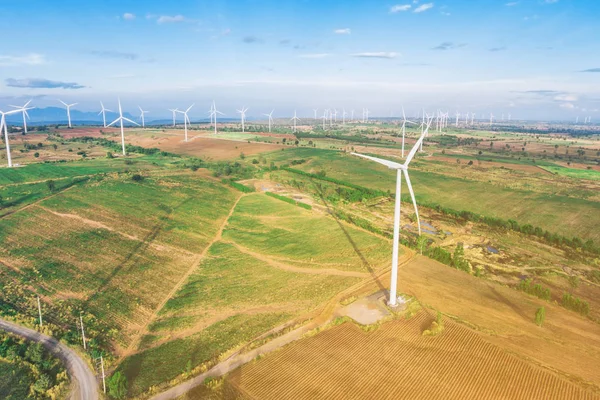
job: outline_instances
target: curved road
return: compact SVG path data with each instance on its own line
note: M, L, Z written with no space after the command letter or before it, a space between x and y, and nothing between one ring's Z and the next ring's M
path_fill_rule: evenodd
M74 351L65 345L55 339L28 328L0 319L0 328L6 331L20 336L29 340L41 343L47 349L57 357L64 363L70 377L72 386L70 397L71 400L98 400L97 382L94 374L90 369L87 363Z

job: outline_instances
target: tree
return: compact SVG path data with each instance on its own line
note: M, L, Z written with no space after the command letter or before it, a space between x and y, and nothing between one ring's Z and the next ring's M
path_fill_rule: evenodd
M53 386L51 377L49 375L45 374L41 374L34 384L33 387L34 390L39 393L43 393L45 392Z
M124 374L118 371L113 374L109 380L108 384L109 390L109 395L116 399L121 399L126 397L127 391L127 379Z
M545 319L545 308L543 307L541 307L537 309L535 317L536 324L541 327Z
M4 200L0 194L0 207L3 205L4 201Z
M56 186L54 181L53 180L49 180L47 181L46 182L47 186L50 192L54 192L56 190Z
M108 151L106 155L106 158L110 159L114 158L114 156L112 152Z
M417 247L419 250L421 255L423 254L423 250L427 244L428 240L424 235L420 235L417 239L416 243Z
M38 158L40 154L38 153L40 152L35 152L34 155L35 158Z
M56 151L58 147L57 144L53 144L53 149Z

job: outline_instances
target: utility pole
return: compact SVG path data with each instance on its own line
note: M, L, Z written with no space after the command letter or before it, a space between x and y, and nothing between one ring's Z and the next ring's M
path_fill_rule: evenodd
M83 346L85 350L86 348L86 343L85 336L84 327L82 319L82 314L80 314L80 322L81 326L82 336Z
M41 305L39 296L37 296L38 309L39 315L39 322L40 328L43 325L41 309Z
M103 357L102 354L100 358L101 362L102 379L103 383L103 392L106 393L105 377L105 373L103 363Z

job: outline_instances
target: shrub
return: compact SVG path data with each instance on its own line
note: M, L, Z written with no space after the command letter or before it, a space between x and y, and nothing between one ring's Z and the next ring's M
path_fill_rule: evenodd
M545 308L543 307L541 307L537 309L535 316L535 321L537 325L541 327L545 319Z
M35 154L34 152L34 157L37 158L38 158L40 154L38 153L40 152L36 152Z
M54 192L56 189L56 185L54 180L50 180L46 181L47 186L50 192Z
M124 374L117 370L111 377L108 382L109 394L112 398L119 399L125 398L127 391L127 379Z
M551 300L551 293L549 288L545 288L540 284L536 284L532 286L532 279L527 279L520 281L520 282L517 288L519 290L547 301Z
M439 334L443 331L444 327L442 316L441 312L437 312L436 320L432 322L431 327L427 330L423 331L423 336L435 336Z
M132 176L132 180L136 182L139 182L143 180L145 178L139 174L135 174Z
M295 201L295 200L288 197L282 196L275 193L270 192L266 192L265 194L270 197L272 197L280 200L290 204L295 205L308 210L312 210L312 206L311 206L307 204Z
M561 305L566 308L573 311L577 312L583 316L587 316L590 312L589 303L574 296L569 293L564 293L563 296Z

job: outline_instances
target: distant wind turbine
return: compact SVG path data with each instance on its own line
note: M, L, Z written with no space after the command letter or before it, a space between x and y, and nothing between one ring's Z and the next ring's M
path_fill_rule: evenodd
M4 130L5 142L7 154L8 167L12 167L12 161L10 149L9 139L8 135L6 119L5 116L8 115L16 114L23 111L19 110L12 110L6 112L0 111L0 132L3 128Z
M172 112L173 126L174 128L176 125L176 113L180 112L177 108L175 109L167 109Z
M244 107L243 106L241 110L236 110L237 112L241 114L241 118L242 132L245 132L245 118L246 112L248 109Z
M345 118L347 115L346 110L345 112L345 108L343 108L342 116L343 120L342 119L342 123L344 126L346 121Z
M493 122L494 115L491 113L490 114L490 126L492 126Z
M147 113L148 113L148 111L144 111L139 105L138 107L140 111L141 112L140 117L142 124L142 128L145 128L145 121L144 114Z
M217 115L225 115L225 114L217 110L214 100L211 109L211 116L213 120L214 118L214 134L217 134Z
M405 153L405 131L406 123L417 124L406 119L405 111L403 107L402 108L403 117L402 130L402 156L404 159Z
M296 132L296 121L297 121L301 120L297 117L296 113L296 109L294 112L294 117L291 118L291 121L293 121L293 131Z
M103 127L106 128L106 112L108 111L110 112L111 110L105 108L102 102L100 102L101 106L101 110L98 114L98 115L102 114L103 118Z
M318 109L313 109L314 113L314 119L317 120L317 113Z
M23 113L23 121L24 133L28 133L26 119L29 118L27 111L33 109L34 107L27 108L27 107L31 102L33 100L29 100L24 106L19 106L11 105L10 107L16 108L17 109Z
M268 122L269 134L271 131L271 127L273 119L272 120L272 115L274 111L273 109L271 112L267 114L263 114L263 115L268 117Z
M417 205L410 179L408 172L408 166L414 157L430 126L433 118L429 120L426 128L410 152L403 164L383 159L356 153L351 154L376 162L396 171L396 185L395 200L394 223L393 244L392 263L389 304L392 308L397 305L398 260L400 233L401 192L401 187L402 175L403 173L412 199L418 225L419 235L421 235L420 219L419 218Z
M456 119L455 126L458 127L458 125L460 114L459 112L456 112Z
M68 127L71 128L71 123L70 108L78 104L79 103L68 104L59 99L60 102L66 106L67 110L68 123Z
M140 125L137 123L125 117L123 117L122 109L120 101L118 98L119 117L107 126L108 127L118 122L120 122L121 135L122 139L122 152L124 156L126 155L125 146L123 121L126 121L138 126Z
M188 124L190 124L190 120L188 116L188 113L194 105L195 104L193 104L189 106L186 111L176 111L184 115L184 124L185 138L185 142L189 141L188 140Z
M327 110L324 110L324 113L322 117L321 116L322 120L322 124L323 123L322 127L325 132L326 128L325 125L328 118Z

